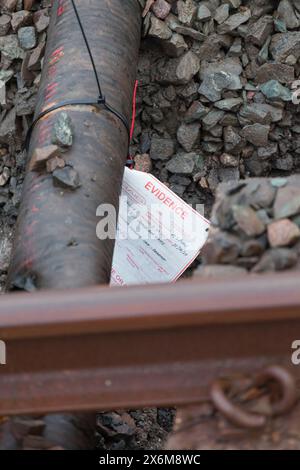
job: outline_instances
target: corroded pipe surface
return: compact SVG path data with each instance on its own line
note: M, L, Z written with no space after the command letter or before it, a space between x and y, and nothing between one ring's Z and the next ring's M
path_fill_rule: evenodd
M9 287L30 290L37 288L73 288L109 282L114 240L99 241L96 236L96 226L100 219L96 217L96 209L102 203L110 203L117 209L128 145L128 136L124 124L113 114L96 106L65 106L48 114L39 121L33 131L28 156L28 165L14 246L14 251L9 276ZM133 87L135 78L140 38L140 9L137 0L90 0L76 2L83 25L92 51L106 101L130 120ZM35 117L48 108L64 100L98 99L98 91L90 59L71 2L67 0L54 1L43 71ZM35 150L51 144L53 126L64 110L71 119L73 131L73 144L63 155L64 160L77 172L81 185L76 189L68 189L54 185L53 173L30 171L29 167Z

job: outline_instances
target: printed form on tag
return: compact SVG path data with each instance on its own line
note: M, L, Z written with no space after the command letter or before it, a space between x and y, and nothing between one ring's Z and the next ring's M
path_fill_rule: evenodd
M120 204L117 233L113 261L111 277L111 285L125 285L172 282L176 281L198 255L208 236L209 222L198 212L186 203L151 174L125 168Z

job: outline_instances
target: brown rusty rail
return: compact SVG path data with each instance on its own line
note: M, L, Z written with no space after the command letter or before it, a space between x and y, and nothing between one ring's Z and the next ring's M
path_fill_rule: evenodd
M208 398L209 386L215 378L236 372L255 371L266 365L281 364L291 368L294 376L300 379L300 368L291 364L291 343L300 337L300 275L293 273L282 275L249 276L236 280L208 281L183 281L173 285L168 285L122 288L91 288L73 291L43 292L32 294L11 294L0 298L0 338L7 343L7 365L0 367L0 415L57 411L109 409L117 407L137 407L194 403Z

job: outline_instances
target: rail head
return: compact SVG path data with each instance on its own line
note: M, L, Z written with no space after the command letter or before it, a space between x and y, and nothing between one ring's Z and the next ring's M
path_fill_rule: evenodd
M300 318L300 274L292 272L287 274L251 275L233 279L213 280L194 279L181 281L175 284L136 286L121 288L96 287L61 291L41 291L33 294L19 293L5 295L0 298L0 329L1 339L28 337L41 337L55 335L71 335L76 333L118 332L132 330L143 330L220 324L273 321L284 319Z

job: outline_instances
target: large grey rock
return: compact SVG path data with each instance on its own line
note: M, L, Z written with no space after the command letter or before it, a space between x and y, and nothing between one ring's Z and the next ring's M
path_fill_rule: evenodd
M53 184L56 186L61 187L66 189L75 190L81 186L80 179L78 174L76 170L70 166L65 166L64 168L60 168L53 171L52 176L53 174Z
M171 7L170 3L169 3L165 0L157 0L152 7L152 11L156 17L160 18L161 19L165 19L168 15L170 13Z
M268 137L270 129L270 125L264 125L257 123L255 124L248 125L243 128L241 132L244 138L251 143L256 146L266 146L268 142Z
M272 271L279 271L287 269L292 267L296 265L297 261L297 255L292 249L284 248L273 248L265 252L260 261L256 264L252 270L252 272L257 273Z
M276 80L282 83L291 83L294 79L294 67L289 65L280 63L273 62L269 62L260 66L257 70L255 79L257 83L264 83L270 80Z
M168 23L171 29L175 32L184 36L190 37L191 38L197 41L203 41L207 38L206 37L203 33L195 29L176 23Z
M283 109L278 107L273 106L265 103L253 103L244 106L239 110L239 114L244 120L249 121L254 123L257 122L263 124L268 124L271 122L278 122L282 119L283 115Z
M0 52L5 56L12 60L15 59L23 59L24 55L24 51L20 48L17 36L15 35L9 35L1 37L0 38Z
M165 22L152 15L151 17L150 24L150 28L148 32L148 35L152 37L157 39L164 40L170 39L172 35L172 31L170 30Z
M212 109L202 120L203 125L204 129L210 129L217 125L224 115L224 112L225 111Z
M188 51L183 55L179 58L169 59L168 61L162 60L158 66L156 72L156 80L161 83L165 84L169 84L180 85L188 84L195 75L199 72L200 66L200 61L196 54L195 55L192 51Z
M167 160L174 154L175 148L174 141L171 139L167 138L153 137L151 141L150 154L151 159L156 160Z
M215 10L214 17L215 21L219 24L223 23L228 17L229 15L229 5L225 3L226 4L222 4Z
M176 75L179 81L183 83L187 83L199 72L200 66L200 61L198 57L191 51L189 51L180 58L176 69Z
M179 21L184 24L190 26L195 18L197 10L197 7L193 1L194 0L178 0L177 4L178 14Z
M0 36L4 36L9 32L11 21L11 19L9 15L4 14L0 16Z
M241 98L229 98L218 101L213 105L219 109L227 111L236 111L243 103L243 99Z
M184 120L186 123L190 123L200 119L205 116L208 112L210 108L205 107L202 103L198 101L194 101L191 105L187 111L185 115Z
M32 21L30 12L25 10L21 10L14 13L12 14L11 23L12 28L15 33L20 27L27 25Z
M203 21L207 20L211 18L212 14L209 8L203 3L199 5L197 12L197 20L199 21Z
M271 142L265 147L259 147L257 151L257 153L258 157L263 158L267 158L274 157L278 155L278 144L275 142Z
M288 219L281 219L268 224L268 238L270 246L272 247L289 246L294 244L300 237L300 231L298 225Z
M166 169L170 172L175 174L190 175L193 173L195 166L195 161L197 157L197 153L189 153L183 154L185 153L181 154L178 154L171 159L166 165Z
M12 140L15 135L16 131L16 111L13 107L10 111L9 110L0 124L0 143L9 144Z
M227 264L234 263L238 257L241 250L242 246L241 242L238 237L232 234L222 231L218 231L214 232L212 228L211 233L213 236L213 240L208 240L201 253L203 260L205 264L218 264L216 263Z
M239 133L239 131L236 127L228 126L224 128L224 136L225 148L226 152L234 155L239 154L239 153L242 149L244 145L244 142L242 138Z
M72 123L71 119L67 113L63 111L57 117L53 127L52 134L52 143L59 146L64 147L68 147L72 146L73 140L73 132Z
M30 26L26 27L21 27L18 31L18 37L20 45L24 50L28 50L33 49L36 45L37 44L37 40L36 31L34 27Z
M190 152L193 148L199 139L200 133L200 124L196 122L188 124L184 123L178 128L177 135L177 139L180 144L184 149L185 151Z
M270 51L273 57L276 61L283 62L287 59L288 56L293 55L297 60L300 56L300 31L293 31L295 32L280 33L273 35L272 40L270 46Z
M221 24L218 27L218 33L222 34L231 32L238 28L241 25L249 20L251 16L251 12L250 9L245 9L245 10L239 13L232 15L226 20Z
M275 219L279 219L294 216L300 214L300 187L296 185L287 185L278 189L277 194L274 205L274 215Z
M290 90L282 85L276 80L270 80L262 85L261 85L260 89L267 99L272 100L276 100L291 101L292 98L292 94Z
M291 1L289 0L281 0L279 4L277 9L279 16L280 19L283 20L286 25L288 29L294 29L300 26L300 22L299 17L297 17Z
M213 75L211 74L218 72L223 72L230 73L234 75L241 75L243 68L241 63L238 58L228 58L216 60L213 56L208 60L203 60L200 72L200 77L203 81L207 76Z
M254 237L262 234L266 229L265 225L262 221L258 216L255 210L253 210L250 206L234 204L232 208L233 218L236 223L238 228L249 237Z
M221 100L222 96L222 91L227 89L230 90L237 90L242 88L242 85L239 76L234 74L230 72L220 71L212 74L204 79L199 88L199 93L204 96L208 99L213 102Z
M172 57L179 57L185 52L188 50L188 46L183 36L179 34L175 33L173 33L171 37L167 40L163 41L162 45L165 53L169 56Z
M271 16L265 15L267 16L263 16L253 23L249 29L246 36L246 40L250 41L254 44L259 46L263 46L263 45L271 33L273 29L273 20L272 16Z
M237 58L227 58L227 59L209 63L210 62L203 62L200 72L200 78L203 80L199 88L198 92L213 102L221 100L223 90L238 90L242 88L242 84L239 76L243 70L240 62Z

